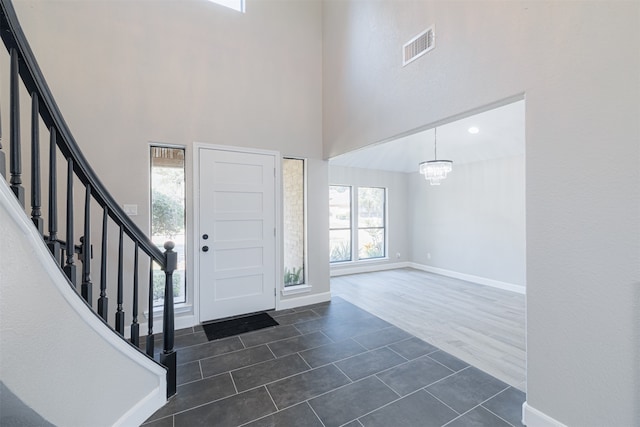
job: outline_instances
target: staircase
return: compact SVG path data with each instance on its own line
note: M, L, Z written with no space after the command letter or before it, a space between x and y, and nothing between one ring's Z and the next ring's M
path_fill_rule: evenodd
M4 94L0 107L9 117L8 144L0 131L0 174L6 179L0 182L0 196L10 194L10 198L0 197L2 212L3 254L7 255L0 266L0 308L9 307L3 314L1 340L2 380L9 389L13 356L7 344L12 338L5 329L9 310L19 304L25 319L30 317L29 307L39 307L48 302L8 299L27 289L49 286L27 297L39 300L56 288L58 293L48 297L50 301L60 296L70 301L68 306L48 307L37 312L50 312L50 316L66 317L68 310L75 310L86 325L58 324L59 318L44 319L47 326L56 326L62 336L73 328L94 330L101 343L80 343L91 355L96 365L91 372L68 372L75 377L99 378L104 364L114 360L112 356L104 361L92 352L106 343L149 371L165 373L161 384L166 385L163 401L176 393L176 354L174 346L173 272L178 264L173 242L166 242L162 253L123 211L98 178L85 158L62 117L24 35L10 0L0 0L0 35L8 53L9 103ZM155 350L154 317L153 284L154 271L164 270L164 299L162 309L162 351ZM22 397L17 389L11 391L37 411L53 388L42 386L42 396L26 387ZM45 283L16 283L16 277L22 270L25 278L47 271ZM30 120L21 120L20 96L29 95ZM83 387L89 387L108 395L119 390L106 390L104 384L90 380ZM116 424L128 424L144 415L118 414ZM58 346L54 349L41 348L43 352L52 351L62 359L76 357ZM146 316L146 339L141 341L141 317ZM31 244L19 259L17 255L25 241ZM19 322L9 331L19 335L23 326ZM15 247L7 246L10 233L14 233ZM109 405L109 398L95 403L102 408ZM21 136L27 130L29 143L25 144ZM118 386L126 396L127 382ZM131 402L132 412L141 402ZM15 263L26 264L17 270ZM14 212L19 208L22 219ZM8 75L0 70L0 75L4 78ZM80 393L93 391L84 388ZM47 135L40 135L45 127ZM121 380L128 381L131 374Z

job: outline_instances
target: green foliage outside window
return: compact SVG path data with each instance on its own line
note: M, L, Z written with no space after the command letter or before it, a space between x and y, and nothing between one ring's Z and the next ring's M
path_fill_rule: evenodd
M184 234L184 215L183 200L179 197L172 196L158 191L154 189L152 192L152 234L156 236L168 236L171 240L177 234Z
M166 278L165 272L159 269L153 271L153 289L154 305L159 306L163 305L164 301L164 290ZM175 270L172 275L173 283L173 288L174 298L178 297L182 292L182 280L181 271Z
M330 262L334 262L347 260L351 260L351 250L349 242L340 241L340 242L331 242Z
M287 267L285 267L284 272L284 280L285 286L288 286L301 284L304 282L303 269L302 267L290 269Z

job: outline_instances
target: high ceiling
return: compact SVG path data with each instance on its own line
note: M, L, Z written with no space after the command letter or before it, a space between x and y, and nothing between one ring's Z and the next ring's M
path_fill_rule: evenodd
M524 100L522 100L465 118L437 127L437 159L453 160L454 165L511 156L522 155L525 151L524 136ZM432 128L387 142L371 145L330 159L330 165L402 172L417 172L419 163L426 160L434 160L434 129ZM470 127L476 127L479 131L475 134L468 133Z

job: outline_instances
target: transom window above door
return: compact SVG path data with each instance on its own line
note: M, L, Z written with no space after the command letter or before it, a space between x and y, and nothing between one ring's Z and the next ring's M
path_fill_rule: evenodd
M245 0L207 0L209 1L235 10L239 12L245 12Z

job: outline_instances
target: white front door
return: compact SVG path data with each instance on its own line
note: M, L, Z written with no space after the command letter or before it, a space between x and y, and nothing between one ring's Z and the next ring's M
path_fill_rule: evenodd
M200 322L275 308L275 263L276 259L275 222L275 155L199 148L199 256Z

